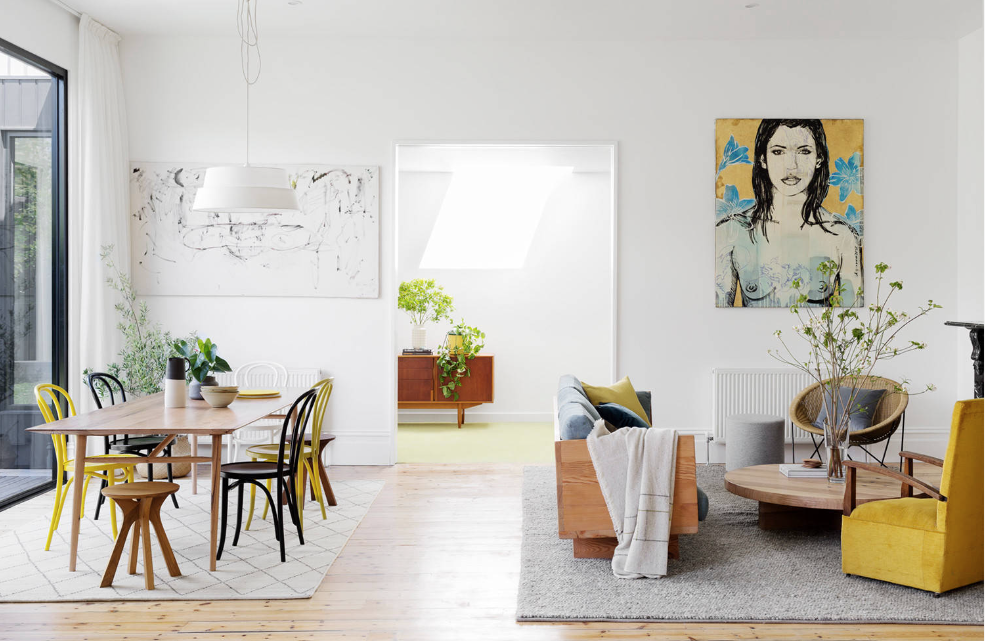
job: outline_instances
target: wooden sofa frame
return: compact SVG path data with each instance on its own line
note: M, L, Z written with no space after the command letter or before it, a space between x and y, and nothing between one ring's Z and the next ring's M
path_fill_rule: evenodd
M555 444L559 538L573 539L574 558L612 558L617 542L610 518L588 450L586 440L556 440ZM698 533L698 511L694 436L690 435L678 435L678 442L669 558L679 558L678 535Z

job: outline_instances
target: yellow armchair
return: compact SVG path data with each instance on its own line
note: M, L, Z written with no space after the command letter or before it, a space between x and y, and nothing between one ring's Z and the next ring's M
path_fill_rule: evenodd
M941 593L983 580L983 528L983 399L956 402L948 446L944 460L907 452L900 453L905 465L904 472L863 463L847 462L845 505L842 529L842 572ZM855 469L863 469L896 478L902 482L901 498L855 505ZM941 485L939 489L912 477L914 459L943 467ZM927 498L913 497L913 488L923 493Z

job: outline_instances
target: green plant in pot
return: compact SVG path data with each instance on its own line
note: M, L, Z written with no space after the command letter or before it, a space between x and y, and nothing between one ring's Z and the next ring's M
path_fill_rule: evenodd
M444 293L443 287L437 285L434 279L416 279L400 283L398 294L398 308L406 312L410 315L413 325L412 334L412 347L420 349L426 347L426 330L425 323L430 322L437 322L445 318L450 318L450 313L454 310L452 297Z
M174 350L177 355L186 359L189 365L189 372L194 380L189 386L189 397L198 400L203 400L201 393L201 386L217 386L218 384L212 373L230 372L231 368L225 360L218 356L218 346L209 339L198 339L196 345L185 340L181 340L174 343Z
M450 398L457 401L459 397L458 389L462 384L462 379L470 375L468 361L473 360L484 346L485 333L475 327L466 325L464 320L454 326L448 333L446 342L438 348L437 364L439 369L439 386L445 398Z

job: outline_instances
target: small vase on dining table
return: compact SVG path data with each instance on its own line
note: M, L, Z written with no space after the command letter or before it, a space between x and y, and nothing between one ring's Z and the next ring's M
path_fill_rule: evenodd
M188 385L189 394L189 398L196 400L204 400L201 394L201 387L206 386L218 386L218 382L214 376L208 375L201 382L193 381Z

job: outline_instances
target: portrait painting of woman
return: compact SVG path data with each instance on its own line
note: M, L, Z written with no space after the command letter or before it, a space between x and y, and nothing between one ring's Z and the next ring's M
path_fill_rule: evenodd
M827 305L840 284L843 289L842 306L861 306L864 302L856 295L862 284L862 120L776 119L750 120L717 120L716 131L718 170L716 185L716 305L720 307L788 307L806 292L809 305ZM834 288L816 269L821 261L834 261L838 267Z

